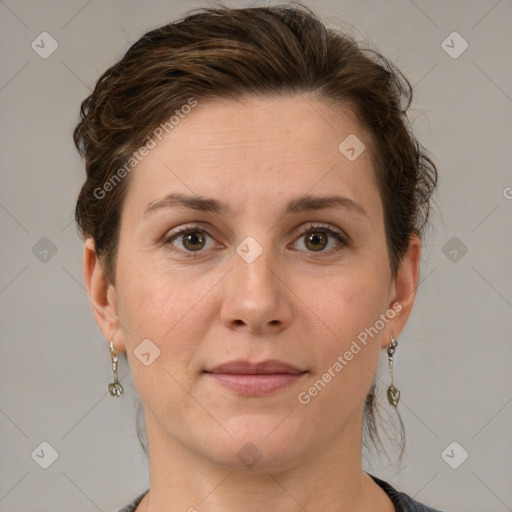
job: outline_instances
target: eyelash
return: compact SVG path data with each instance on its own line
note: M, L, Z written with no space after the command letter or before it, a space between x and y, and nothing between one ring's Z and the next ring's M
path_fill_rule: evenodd
M164 238L163 244L169 246L170 250L188 258L196 257L196 253L205 252L201 250L197 251L185 251L175 248L171 242L176 238L194 232L201 232L214 239L206 229L199 225L186 225L181 229ZM318 251L319 254L324 254L333 255L349 245L345 237L339 232L335 230L328 225L322 224L312 224L299 233L296 240L311 232L322 231L334 238L340 243L340 247L326 251ZM315 251L306 251L314 254L315 254Z

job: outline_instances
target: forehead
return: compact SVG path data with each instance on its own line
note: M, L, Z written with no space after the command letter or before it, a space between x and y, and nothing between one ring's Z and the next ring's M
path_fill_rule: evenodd
M280 201L287 202L289 197L308 192L329 193L335 188L352 199L369 203L361 196L377 193L367 134L348 108L337 108L303 95L292 96L264 98L247 97L240 100L218 99L201 101L186 115L182 115L162 141L154 138L155 146L137 165L132 175L128 195L141 208L161 196L174 191L209 196L216 195L235 205L256 197L268 204Z
M269 150L274 158L276 153L290 157L294 160L310 156L320 157L320 153L325 153L325 157L339 157L339 143L352 133L362 140L368 138L351 110L347 107L335 107L304 95L288 96L263 98L248 96L235 100L227 99L213 99L202 101L187 115L182 118L167 138L172 145L172 138L176 146L181 143L194 141L196 147L201 153L210 152L220 149L226 157L241 152L260 151L260 158L266 159ZM266 152L261 152L261 143L265 144Z

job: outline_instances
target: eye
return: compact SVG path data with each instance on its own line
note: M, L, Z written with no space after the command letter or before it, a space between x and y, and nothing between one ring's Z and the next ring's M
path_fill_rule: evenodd
M335 253L347 246L349 244L341 232L335 230L329 226L319 224L321 225L311 225L302 231L296 243L304 239L304 246L308 252L320 252Z
M194 253L199 253L206 249L211 249L219 247L211 236L203 227L196 225L188 225L173 231L166 236L163 241L164 245L170 246L171 250L186 257L194 257ZM340 232L327 225L320 224L318 225L308 225L300 234L295 244L304 239L303 244L307 252L326 253L331 254L339 251L349 245L344 235Z
M184 253L185 256L193 256L185 253L199 252L205 249L211 249L216 246L213 239L204 228L197 226L188 226L188 225L173 232L166 236L163 242L177 248L176 252ZM208 239L210 239L210 243L208 244Z

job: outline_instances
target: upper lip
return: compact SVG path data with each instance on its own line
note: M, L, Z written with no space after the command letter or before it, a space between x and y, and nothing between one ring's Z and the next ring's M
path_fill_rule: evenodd
M288 363L277 360L268 360L257 363L252 363L246 360L234 360L229 362L223 363L211 369L205 370L207 373L230 374L281 374L285 373L292 374L299 374L304 373L304 371Z

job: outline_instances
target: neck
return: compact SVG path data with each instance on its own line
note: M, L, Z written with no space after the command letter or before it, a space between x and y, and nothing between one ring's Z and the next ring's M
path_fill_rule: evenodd
M263 464L263 459L250 470L243 471L223 465L185 447L160 429L150 416L146 414L146 425L149 448L151 486L136 512L224 512L228 510L243 510L247 512L258 512L265 511L295 512L302 510L317 512L328 510L339 512L354 512L373 510L372 504L378 487L361 468L361 436L362 414L358 414L342 432L335 444L318 450L319 444L313 453L282 465L278 462Z

